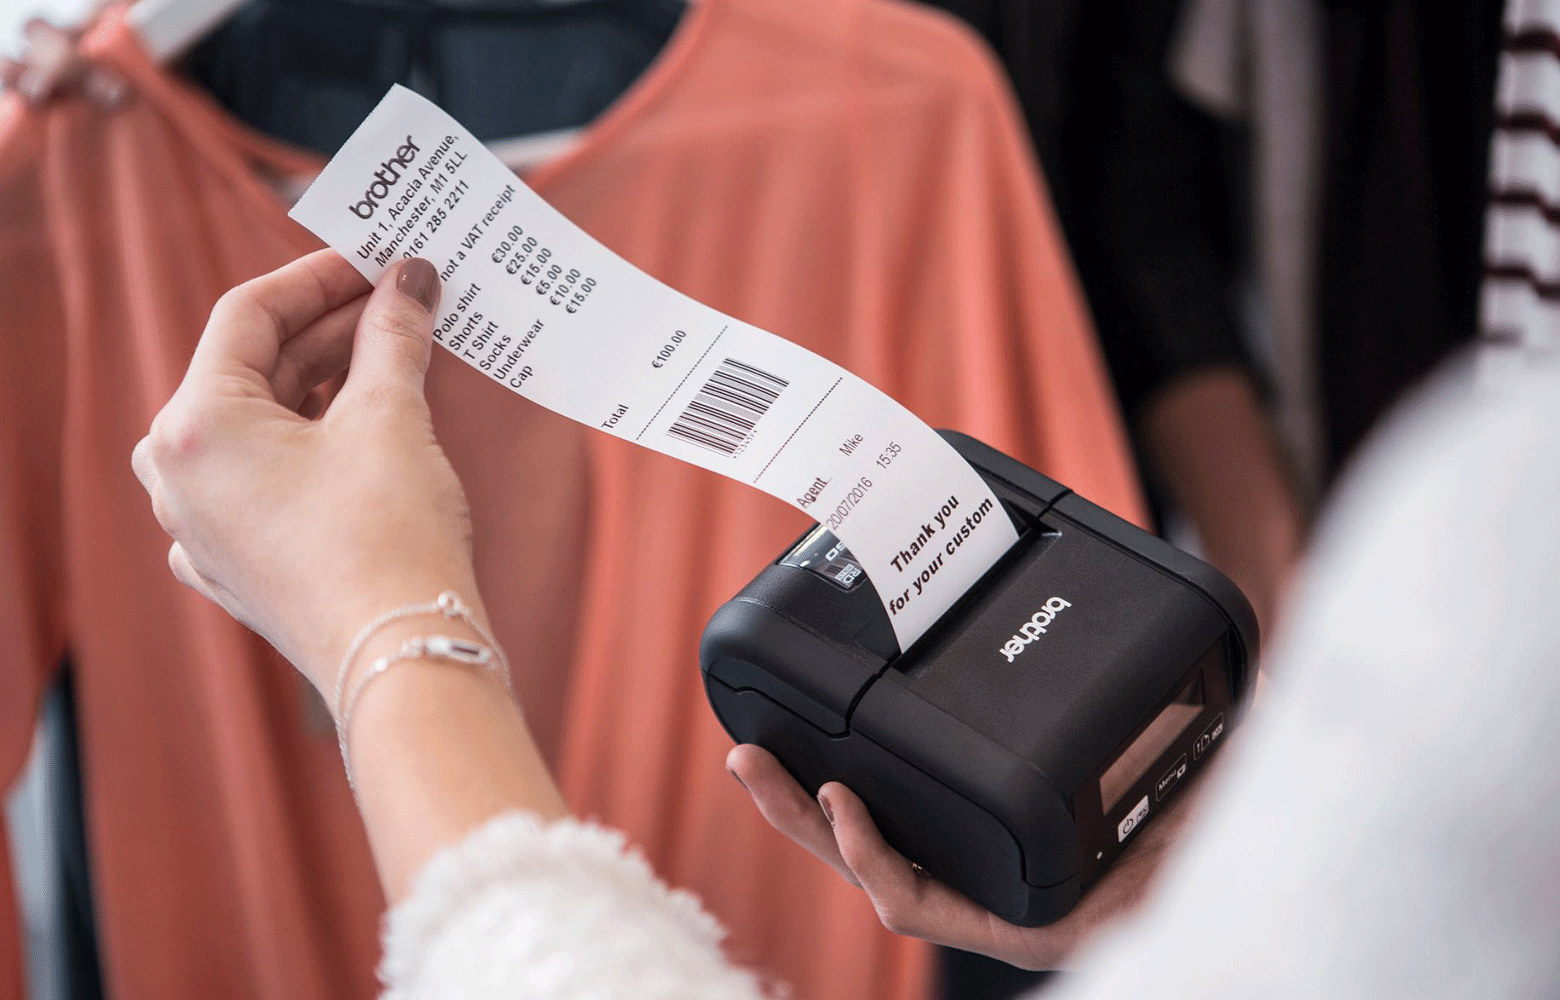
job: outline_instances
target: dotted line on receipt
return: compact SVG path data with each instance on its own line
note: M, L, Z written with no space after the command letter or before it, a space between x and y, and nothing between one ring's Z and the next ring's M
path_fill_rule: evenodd
M664 409L675 397L686 382L698 368L714 347L729 329L729 325L723 327L719 334L712 341L656 411L635 438L636 443L649 430Z
M843 377L838 377L817 403L797 425L771 458L754 478L753 482L756 483L785 449L800 430L817 411L842 381Z

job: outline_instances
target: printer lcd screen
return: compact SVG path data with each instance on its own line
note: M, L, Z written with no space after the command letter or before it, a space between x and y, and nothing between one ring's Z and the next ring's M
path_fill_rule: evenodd
M1198 717L1205 704L1203 674L1200 669L1194 678L1145 728L1121 753L1100 777L1102 808L1107 815L1168 747L1177 740Z

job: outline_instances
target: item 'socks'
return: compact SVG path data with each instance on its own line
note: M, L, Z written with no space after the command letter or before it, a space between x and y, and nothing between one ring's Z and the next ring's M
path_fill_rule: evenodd
M447 350L511 390L570 418L758 488L812 515L845 541L874 585L898 644L908 649L1018 538L983 479L931 429L891 398L837 365L795 344L714 310L657 281L602 246L542 200L454 120L427 100L397 85L349 139L290 213L374 280L399 259L417 255L435 262L445 286L434 336Z

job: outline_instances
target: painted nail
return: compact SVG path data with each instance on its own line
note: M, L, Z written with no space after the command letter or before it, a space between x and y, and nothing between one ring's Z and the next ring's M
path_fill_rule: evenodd
M440 286L437 271L429 261L421 258L411 258L402 265L397 277L397 289L423 306L429 313L433 313L440 295Z
M833 826L835 821L831 806L827 799L821 790L818 797L821 808L830 825Z

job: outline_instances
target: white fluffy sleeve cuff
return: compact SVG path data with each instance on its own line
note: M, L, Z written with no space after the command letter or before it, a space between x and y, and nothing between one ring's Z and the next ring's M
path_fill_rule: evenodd
M723 930L690 893L668 889L618 832L572 820L544 824L528 814L509 813L495 818L438 854L417 878L410 895L387 917L381 973L387 1000L526 998L537 1000L633 998L640 1000L758 1000L763 994L753 976L730 966L719 949Z

